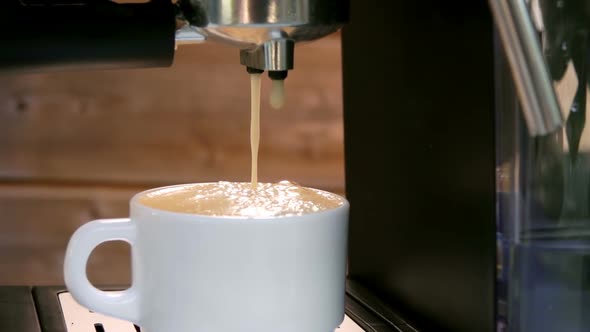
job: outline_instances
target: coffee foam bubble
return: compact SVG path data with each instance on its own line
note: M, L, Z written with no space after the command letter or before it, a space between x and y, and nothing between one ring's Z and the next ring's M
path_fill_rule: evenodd
M165 188L149 192L139 198L139 202L150 207L167 211L213 216L259 218L292 216L301 215L332 209L345 204L341 197L333 194L310 188L303 187L287 181L282 181L278 183L258 183L257 187L253 190L251 183L233 182L221 182L201 184L192 184Z

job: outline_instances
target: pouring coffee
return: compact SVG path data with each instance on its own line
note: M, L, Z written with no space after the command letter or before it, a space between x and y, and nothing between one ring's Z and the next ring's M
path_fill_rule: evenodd
M159 188L137 194L131 201L130 218L95 220L80 227L71 238L65 257L64 272L66 285L74 298L82 305L94 311L133 322L148 332L163 332L172 330L180 332L199 331L219 332L232 331L290 332L307 331L333 331L342 323L344 316L348 215L349 204L343 197L327 192L286 183L272 184L260 183L255 191L248 183L219 182L181 185ZM85 266L91 252L100 242L126 240L132 247L132 286L126 290L113 293L104 292L91 285L86 275Z

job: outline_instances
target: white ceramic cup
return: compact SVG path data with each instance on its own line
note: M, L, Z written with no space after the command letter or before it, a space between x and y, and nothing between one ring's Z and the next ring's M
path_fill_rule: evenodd
M257 219L206 216L164 211L142 205L139 200L146 192L134 196L130 203L130 218L94 220L80 227L71 237L65 257L64 270L65 283L72 296L82 305L96 312L130 321L140 326L144 332L328 332L337 328L344 318L345 281L349 203L343 198L344 204L334 209L298 216ZM86 264L91 251L102 242L122 240L131 244L132 260L132 286L121 292L104 292L94 287L86 276Z

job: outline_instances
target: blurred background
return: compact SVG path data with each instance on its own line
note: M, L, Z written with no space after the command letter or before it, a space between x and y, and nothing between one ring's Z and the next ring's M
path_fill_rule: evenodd
M63 257L69 237L80 225L95 218L128 217L128 201L135 192L158 186L201 181L250 181L250 153L249 138L250 112L249 77L239 62L239 51L226 46L209 43L179 48L172 68L47 73L39 74L0 74L0 285L63 285ZM343 194L344 184L340 42L339 33L296 48L295 68L286 81L287 102L282 110L273 110L268 103L270 80L264 75L261 117L261 140L259 160L259 180L265 182L286 180ZM111 243L96 248L88 264L89 277L94 283L106 285L128 283L130 279L130 249L125 243Z

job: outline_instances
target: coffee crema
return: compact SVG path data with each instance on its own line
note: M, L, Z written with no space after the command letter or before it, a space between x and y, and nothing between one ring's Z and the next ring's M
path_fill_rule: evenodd
M222 181L214 183L188 184L164 188L146 193L138 199L142 205L161 210L210 216L254 218L282 217L302 215L336 208L344 204L344 200L340 196L315 189L300 186L287 181L282 181L278 183L258 183L257 189L253 189L251 183L245 182L226 182Z

